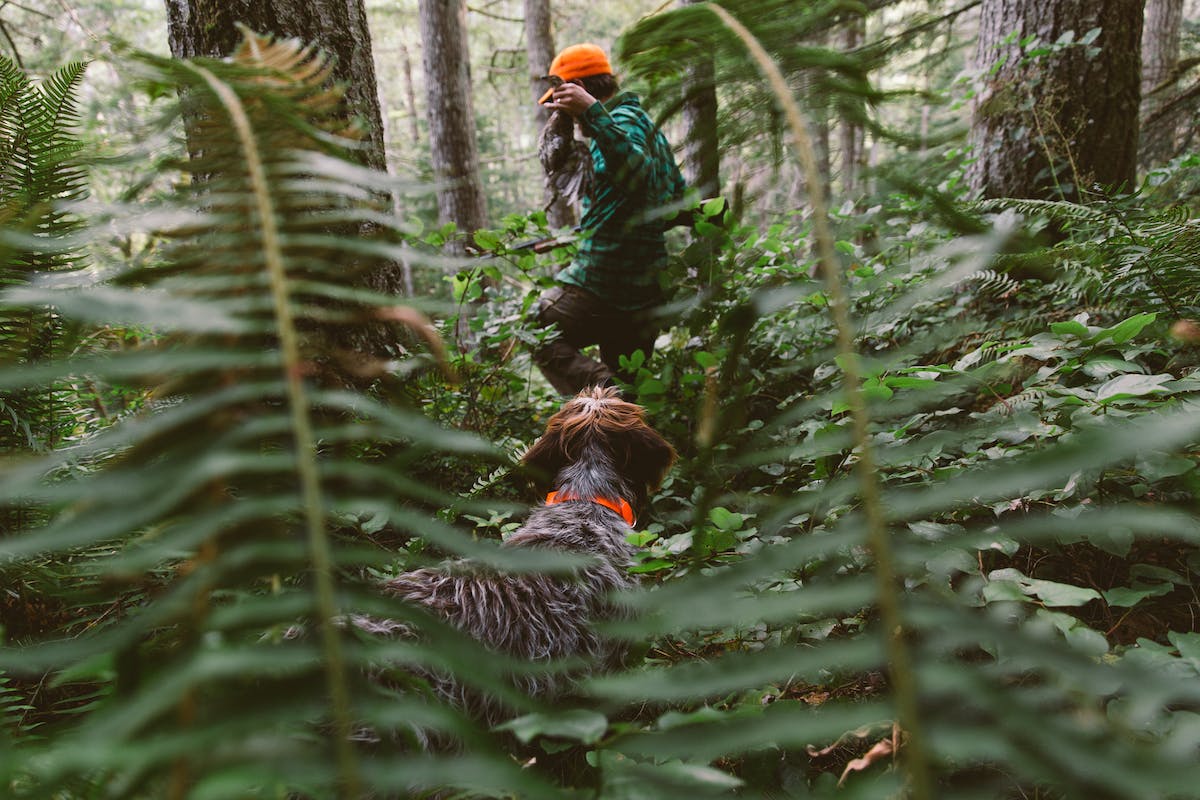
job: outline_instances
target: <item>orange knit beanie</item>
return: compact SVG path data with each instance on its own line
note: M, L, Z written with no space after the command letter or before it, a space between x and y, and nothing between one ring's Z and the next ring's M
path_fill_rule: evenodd
M584 43L570 46L561 51L554 59L549 70L549 74L565 81L592 76L612 73L611 65L604 50L593 44ZM546 103L554 92L552 87L539 99L538 103Z
M603 49L593 44L584 43L570 46L561 51L552 62L549 73L565 81L591 76L612 73L612 69L607 56Z

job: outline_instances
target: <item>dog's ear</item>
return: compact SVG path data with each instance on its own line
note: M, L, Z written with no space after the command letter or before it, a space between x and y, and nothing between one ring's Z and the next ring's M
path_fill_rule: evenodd
M647 494L658 489L677 456L676 451L663 437L647 425L639 424L622 432L621 436L625 440L626 452L625 472L642 487Z
M553 479L568 462L563 442L561 426L551 424L546 431L527 451L521 459L521 463L538 483L546 483Z

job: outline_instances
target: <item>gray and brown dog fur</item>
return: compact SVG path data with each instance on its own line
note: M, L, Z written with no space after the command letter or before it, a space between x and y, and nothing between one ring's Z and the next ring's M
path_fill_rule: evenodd
M632 563L633 549L626 541L627 523L618 512L588 499L580 499L535 507L524 525L502 543L506 548L540 548L590 556L591 563L569 575L507 574L475 569L466 561L409 572L384 583L384 592L419 605L493 649L529 662L571 659L582 662L589 673L613 667L623 654L623 649L599 635L594 623L621 615L609 598L612 592L633 587L635 581L626 568ZM545 433L524 455L522 462L537 474L551 477L551 488L563 496L578 498L623 498L636 510L644 507L650 493L658 488L677 455L671 445L647 424L643 408L620 398L614 388L593 387L570 400L549 420ZM440 695L494 724L507 714L492 701L479 697L447 677L428 675ZM553 673L520 681L525 692L545 698L563 693L575 677Z

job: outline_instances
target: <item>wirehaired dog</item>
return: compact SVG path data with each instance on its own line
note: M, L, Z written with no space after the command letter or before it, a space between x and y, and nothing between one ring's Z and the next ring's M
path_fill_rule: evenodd
M506 574L474 568L466 561L406 573L385 583L384 592L421 606L495 650L529 662L571 659L583 662L588 672L614 667L624 653L618 645L599 636L594 623L620 615L608 596L614 591L633 587L634 581L627 571L634 549L626 542L626 531L634 526L633 509L643 507L650 493L660 485L676 455L674 448L647 424L642 407L620 399L614 388L595 387L581 392L550 418L545 433L521 459L536 475L551 476L551 492L502 546L510 548L541 548L588 556L591 562L568 575ZM438 693L493 724L504 718L505 710L495 701L478 697L447 676L428 675ZM572 681L555 674L522 680L521 686L530 694L545 698L561 694Z

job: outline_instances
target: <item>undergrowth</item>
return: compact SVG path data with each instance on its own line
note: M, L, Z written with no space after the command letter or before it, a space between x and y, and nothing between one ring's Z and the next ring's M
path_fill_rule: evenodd
M103 208L88 230L145 225L156 256L103 280L29 281L3 295L13 313L49 308L85 330L139 329L137 341L100 340L35 363L14 358L6 337L4 396L66 386L77 406L93 387L117 387L133 398L125 414L90 418L55 448L10 448L0 504L23 514L1 537L0 784L11 797L418 797L446 791L486 797L838 796L866 797L1197 797L1200 730L1198 455L1200 382L1195 345L1177 326L1196 304L1191 216L1154 192L1081 204L971 204L890 186L877 205L830 213L826 248L810 214L795 213L764 227L720 201L705 203L668 276L676 299L654 357L631 362L632 391L682 457L633 533L643 588L623 599L636 613L608 630L634 645L626 668L588 680L568 702L551 705L515 692L513 675L564 666L514 663L374 592L375 579L446 557L467 557L500 569L561 571L572 565L547 553L518 554L495 547L537 497L512 466L559 403L529 363L532 303L571 246L540 255L516 245L544 233L544 216L515 216L474 238L479 253L450 280L456 311L395 309L396 299L364 291L344 268L348 255L423 263L450 232L383 224L373 200L387 181L347 161L334 96L323 89L320 59L290 44L252 40L233 63L139 58L154 96L184 95L204 110L205 160L170 166L199 177L149 209ZM401 319L422 337L439 330L457 383L417 344L367 391L339 381L330 342L362 319ZM437 703L410 667L437 667L512 703L515 720L490 732ZM338 623L347 612L390 616L423 633L410 641L360 637ZM723 58L741 58L743 40L693 8L687 34L716 37ZM373 224L377 237L348 236L329 221ZM55 247L13 237L32 253ZM878 580L885 554L895 577ZM755 80L745 61L731 76Z

